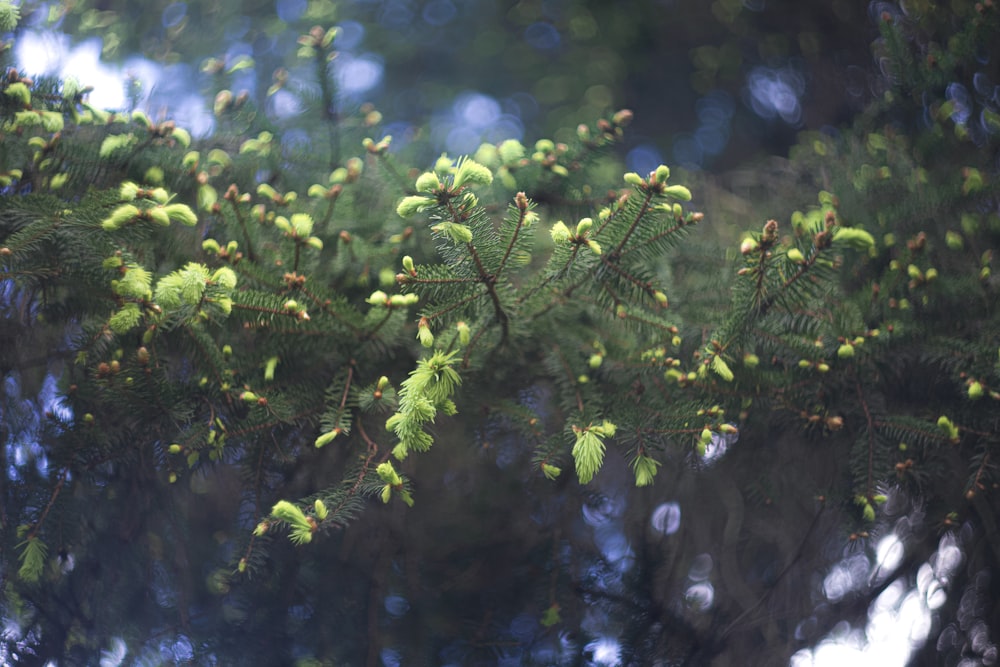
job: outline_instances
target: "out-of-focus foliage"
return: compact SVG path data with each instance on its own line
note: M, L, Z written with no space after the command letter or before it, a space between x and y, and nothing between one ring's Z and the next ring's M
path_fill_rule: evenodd
M312 25L339 23L343 29L335 71L354 82L357 93L346 93L345 104L371 101L390 119L431 134L439 147L451 143L453 152L474 150L476 140L546 135L564 142L572 138L572 128L615 106L633 108L638 118L628 144L638 149L632 168L652 169L658 159L693 165L733 164L760 151L783 152L798 130L845 122L868 101L872 83L868 45L877 33L862 5L844 1L791 5L733 0L624 2L513 2L433 0L282 0L278 2L211 3L158 1L143 4L110 2L37 3L30 0L22 4L23 24L33 30L60 30L79 42L99 40L103 57L112 62L142 57L169 68L151 92L157 104L174 106L193 84L205 90L213 87L198 70L205 63L245 67L234 81L234 93L247 88L260 108L276 80L298 91L311 91L314 79L297 64L295 40ZM149 68L132 61L138 82Z

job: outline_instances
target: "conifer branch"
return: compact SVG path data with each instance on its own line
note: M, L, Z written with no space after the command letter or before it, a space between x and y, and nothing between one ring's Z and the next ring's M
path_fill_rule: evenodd
M649 210L650 205L655 195L653 187L646 190L644 199L638 212L621 240L614 249L611 254L611 259L616 262L619 260L623 249Z
M874 465L875 443L875 423L857 375L857 371L855 368L855 388L858 399L863 409L867 425L866 430L867 434L868 446L867 477L865 497L870 499L874 494Z
M228 434L230 438L237 438L262 431L276 428L284 424L295 423L305 420L323 411L323 404L320 405L304 410L285 418L278 417L271 412L274 419L240 429L236 429L230 430Z
M253 523L256 525L260 522L262 514L260 510L262 495L262 488L264 465L264 455L267 448L261 443L259 450L255 467L254 484L253 488L254 496L254 508ZM251 531L250 537L240 563L244 566L249 562L252 555L255 542L258 536L257 531Z
M385 308L386 312L384 316L371 330L364 333L361 337L362 340L373 340L381 329L388 323L394 313L393 308Z
M511 238L500 261L496 274L498 276L503 273L507 261L517 241L520 232L524 224L526 216L528 212L528 203L524 192L520 192L515 196L515 200L519 213Z
M645 245L650 245L660 240L668 237L695 223L694 219L691 222L681 217L676 224L656 234L645 240ZM641 247L637 245L623 250L619 252L618 257L622 258L639 249Z
M358 472L351 482L351 486L344 491L338 502L330 511L330 520L335 526L338 522L337 518L347 507L361 491L364 480L371 469L371 463L379 451L377 444L369 437L365 431L360 415L356 421L359 433L366 444L367 448L365 459L360 466ZM348 522L341 520L338 525L346 526Z
M487 331L487 327L483 326L484 327L479 327L475 334L473 334L466 348L465 354L463 356L462 367L468 369L471 364L471 356L476 347L479 340Z
M264 306L257 306L250 304L235 302L232 305L233 309L243 310L251 312L256 312L270 315L286 317L298 320L302 320L299 314L300 311L296 311L285 309L272 308Z
M217 385L221 385L223 381L222 377L216 364L210 362L214 358L205 347L201 339L189 325L185 325L184 329L186 333L197 348L201 355L209 364ZM158 366L158 356L156 356L156 346L154 345L151 352L157 360Z
M304 286L304 276L302 283L298 283L295 288L298 292L302 293L316 305L322 313L328 315L334 319L340 324L344 325L354 333L361 334L361 329L332 308L332 301L326 299L322 299ZM312 333L325 333L323 332L309 332Z
M247 249L247 258L253 262L256 258L253 248L252 242L246 222L241 209L237 190L235 185L231 185L225 194L224 197L229 203L237 220L243 235L243 239Z
M507 340L508 332L508 316L503 308L498 294L496 290L496 276L488 273L485 268L474 244L470 241L466 245L479 273L479 280L485 287L493 305L495 318L501 329L501 337L497 347L502 347Z
M533 296L554 280L566 273L572 265L580 249L580 245L574 245L566 261L560 270L549 273L546 277L524 293L517 301L519 305ZM571 296L571 292L579 285L579 283L567 289L565 296L567 299ZM553 303L551 301L544 309L536 315L542 315L552 307Z
M632 321L656 328L668 335L673 335L675 332L672 327L663 323L654 321L636 314L630 311L627 311L624 319L628 321Z
M559 361L569 381L575 386L577 382L574 374L563 354L559 345L554 345L552 349ZM585 410L581 394L579 389L574 389L576 403L579 412L583 414Z
M347 378L345 382L345 386L338 409L338 418L339 420L339 415L343 413L346 406L352 383L354 371L354 366L352 362L348 367Z
M26 541L36 538L46 518L50 512L60 494L69 473L68 469L64 467L60 473L56 484L45 507L39 517L26 537Z
M464 298L454 302L443 308L433 313L430 313L425 316L428 321L431 321L461 307L478 300L486 296L486 293L474 293Z
M432 279L427 279L406 275L404 277L403 284L464 284L480 282L480 280L473 278L454 278Z
M391 156L387 151L380 151L373 154L383 167L397 183L401 190L407 194L413 194L414 191L409 180L403 176L393 163Z
M651 283L640 279L634 276L623 268L615 261L611 258L605 255L601 255L600 260L603 265L634 285L638 289L648 294L650 297L655 298L655 291Z
M319 227L325 231L332 219L336 204L343 190L343 186L338 184L331 188L327 197L327 207L325 213L320 219Z
M968 493L975 493L979 491L984 490L985 486L981 481L984 473L988 465L990 456L990 452L988 451L983 455L978 467L971 486Z

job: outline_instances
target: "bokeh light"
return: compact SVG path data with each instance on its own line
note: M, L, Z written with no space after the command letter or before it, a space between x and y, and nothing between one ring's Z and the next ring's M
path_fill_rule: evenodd
M805 92L805 80L802 74L790 66L776 68L761 66L752 69L747 78L747 100L754 113L767 120L779 118L786 123L794 126L800 124L802 117L802 109L800 101Z
M183 2L177 2L166 6L163 11L161 21L164 28L172 28L178 26L185 18L187 10L187 5Z
M425 22L432 26L439 27L446 25L454 19L457 14L457 10L454 4L449 0L433 0L424 6L421 16Z
M638 173L642 175L647 174L656 169L659 165L664 163L663 156L656 146L649 143L645 143L632 148L626 155L626 168L630 171Z
M552 25L546 22L537 22L530 25L525 29L524 38L527 44L532 47L539 50L553 50L559 47L561 40L558 30Z
M867 626L863 630L852 628L843 621L812 649L804 649L796 653L790 661L791 667L832 667L849 664L859 667L905 667L915 649L923 645L931 634L935 621L933 612L946 602L948 584L965 559L954 533L947 533L939 539L938 549L918 570L912 588L901 578L890 583L869 605ZM871 555L861 552L852 554L835 565L824 581L823 592L831 602L836 602L853 593L878 584L879 577L896 569L905 557L905 543L893 532L881 539ZM979 654L984 656L990 649L995 656L996 648L985 632L981 637ZM938 650L942 651L942 640L947 645L949 634L945 630L938 641ZM990 664L983 660L974 664Z
M384 72L384 64L381 58L372 53L367 53L357 56L353 56L346 54L337 59L336 74L338 88L342 94L351 97L357 97L367 93L381 82Z
M679 504L675 502L667 502L659 505L652 514L651 521L651 525L656 532L666 535L670 535L676 533L680 527L681 515L681 510Z

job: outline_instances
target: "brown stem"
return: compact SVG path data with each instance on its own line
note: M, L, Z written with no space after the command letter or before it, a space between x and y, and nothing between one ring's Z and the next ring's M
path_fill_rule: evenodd
M36 537L42 525L53 506L56 500L60 494L69 473L68 469L63 469L60 473L57 484L54 488L49 500L46 506L31 531L27 534L26 539L30 540Z
M641 281L619 266L606 256L602 255L601 260L603 265L612 270L625 279L630 282L638 288L653 297L655 291L650 283Z
M655 193L651 189L646 192L646 195L640 210L624 236L615 249L611 254L615 257L620 256L621 252L631 236L634 233L642 219L649 210L649 206Z
M426 320L432 320L437 318L468 303L476 301L485 295L480 293L471 295L444 308L432 314L426 316Z
M527 212L527 208L520 209L519 217L510 241L502 258L497 271L497 275L501 274L516 242Z
M246 223L237 201L236 202L237 197L233 196L229 201L243 233L244 239L247 249L247 258L253 260L255 257L251 240Z
M475 263L479 272L479 280L485 285L493 304L497 320L501 327L501 339L498 345L502 346L506 340L508 335L508 317L503 309L497 292L495 288L496 281L496 277L487 273L476 248L471 242L466 244Z
M557 355L560 362L570 381L575 383L576 379L573 375L572 369L569 366L558 345L553 347L553 351ZM584 406L582 401L582 397L578 389L575 389L575 396L578 409L582 414L584 411Z
M676 232L689 224L689 223L682 219L677 224L649 238L645 243L648 244L655 242ZM618 252L618 256L623 257L637 249L638 246Z
M866 490L866 497L870 499L874 492L873 488L874 484L873 479L874 474L873 470L874 462L875 436L875 424L863 393L860 381L856 379L855 386L858 398L863 408L867 422L868 440L868 460Z

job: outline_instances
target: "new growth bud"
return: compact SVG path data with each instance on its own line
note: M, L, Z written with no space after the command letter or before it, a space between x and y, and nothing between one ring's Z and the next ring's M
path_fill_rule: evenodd
M462 345L468 345L471 339L471 335L469 325L463 321L461 321L456 324L456 328L458 332L459 336L459 340Z
M559 221L554 223L550 231L550 234L553 241L557 243L562 243L568 241L572 235L564 222Z
M433 346L434 340L434 336L429 327L429 322L426 317L422 317L418 324L418 328L417 337L423 347L429 347Z
M425 172L417 178L415 186L418 192L434 192L440 188L440 181L437 174L433 172Z

